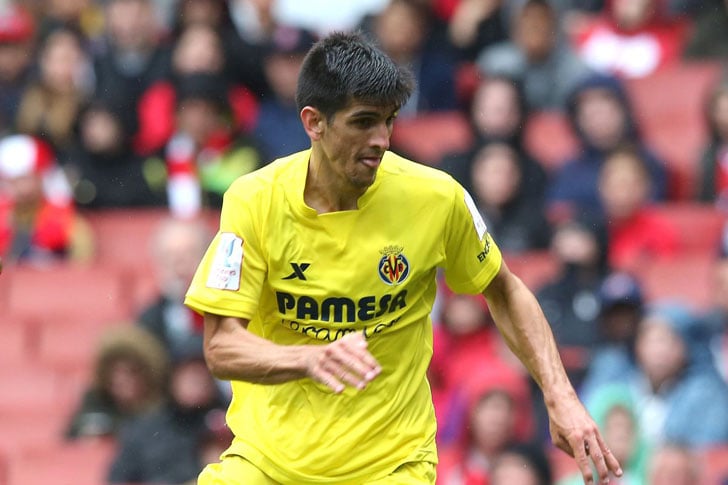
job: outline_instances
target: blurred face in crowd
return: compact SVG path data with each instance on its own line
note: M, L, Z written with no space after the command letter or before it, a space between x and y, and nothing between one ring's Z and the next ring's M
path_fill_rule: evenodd
M374 26L375 34L385 52L399 62L406 62L417 54L424 40L426 28L426 19L417 7L404 1L394 1L376 18Z
M606 160L600 174L599 181L599 192L604 210L609 220L616 221L626 220L632 216L648 202L650 186L649 176L642 161L636 154L623 152L619 152L612 155Z
M728 258L723 258L718 260L715 267L714 280L714 298L716 305L724 311L728 313Z
M295 97L298 80L298 76L305 54L300 54L272 53L264 60L264 71L269 84L280 100L291 104L295 104Z
M599 258L599 246L594 234L585 228L579 225L571 223L566 223L556 228L551 244L552 249L560 261L570 264L585 266L596 264Z
M108 4L106 17L107 25L107 30L115 46L122 51L144 51L151 45L156 34L156 24L152 7L149 0L113 0Z
M506 393L498 391L494 391L485 395L476 405L471 415L470 427L473 444L479 451L487 456L495 455L509 444L513 439L515 419L514 403Z
M15 42L11 43L0 43L0 82L15 82L25 71L30 63L32 51L30 42Z
M203 146L208 140L211 134L220 129L222 122L222 115L219 106L213 101L207 99L197 98L188 98L179 102L177 110L177 122L178 130L185 133L193 139L198 146Z
M517 131L521 120L520 106L518 100L518 93L514 85L505 80L499 79L482 81L475 92L471 112L471 116L479 132L484 135L494 137L510 137Z
M649 485L694 485L699 482L699 471L697 467L698 460L686 449L668 446L668 447L657 450L653 456L650 464Z
M710 112L710 116L719 136L724 142L728 142L728 86L719 92L715 97L712 104Z
M545 60L549 55L552 50L555 43L556 35L556 27L553 13L548 6L540 5L530 5L525 7L515 21L514 40L531 62L537 62Z
M68 21L73 21L80 18L84 10L88 8L90 0L46 0L45 2L47 11L55 17Z
M90 152L96 154L107 154L114 153L120 149L124 141L121 123L118 117L109 111L104 109L91 109L84 114L81 123L81 134L84 147Z
M165 221L156 236L154 242L155 246L153 252L160 281L160 286L163 292L173 298L183 296L192 279L198 263L204 252L208 242L207 233L205 227L199 224L180 220Z
M603 335L608 342L615 342L628 343L632 341L636 334L636 330L641 319L641 310L637 306L626 304L616 304L604 310L600 318L600 323Z
M222 70L224 62L224 56L220 40L217 34L212 28L202 25L194 25L185 29L178 40L173 52L173 66L175 71L182 74L203 73L216 73Z
M633 30L641 27L647 23L655 14L655 0L613 0L613 17L618 26L623 30Z
M670 327L669 323L663 321L660 317L652 316L644 319L640 324L635 347L637 359L640 367L655 389L667 381L678 376L686 363L686 349L682 338Z
M171 378L170 391L173 399L179 406L185 409L196 409L208 407L213 403L216 397L216 386L204 361L202 360L190 360L178 364L174 367Z
M487 323L487 316L482 304L478 301L477 297L453 294L448 297L443 309L443 319L449 331L455 335L468 335L484 327Z
M40 69L43 82L46 87L57 93L69 93L74 91L78 88L82 78L86 60L85 55L77 38L68 31L59 30L49 35L40 54Z
M518 454L505 452L498 457L491 471L489 485L540 485L541 481L534 470L531 464L524 458Z
M112 398L118 407L128 410L133 410L137 409L145 403L150 392L149 385L142 369L141 364L134 359L120 357L110 364L106 381L106 390Z
M608 412L605 422L603 432L605 442L616 458L621 463L628 463L635 450L637 436L635 419L628 410L620 406L616 406Z
M219 25L223 17L223 9L225 5L223 1L217 0L185 0L182 2L181 11L183 25L202 24L209 26L215 26Z
M586 90L580 94L577 102L576 117L577 124L590 143L600 150L607 150L613 148L622 140L625 134L626 116L623 107L610 91L600 88Z
M505 205L517 196L521 182L521 172L515 151L505 144L491 144L479 151L473 162L471 173L474 194L479 203L487 207L501 207Z

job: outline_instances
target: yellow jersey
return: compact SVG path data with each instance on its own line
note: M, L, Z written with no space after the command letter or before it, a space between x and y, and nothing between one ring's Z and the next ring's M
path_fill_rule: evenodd
M298 484L361 484L387 475L404 463L415 461L437 462L435 443L436 421L426 372L432 353L431 311L436 292L436 271L443 267L449 287L460 293L480 293L500 270L501 255L468 193L447 174L386 152L373 183L360 198L356 210L319 214L303 202L310 154L309 150L291 155L236 180L224 195L220 227L197 271L184 302L196 311L249 319L248 331L281 345L326 344L350 332L364 332L369 350L383 371L362 392L348 387L341 395L308 378L270 386L232 381L233 397L226 418L236 438L226 453L242 455L279 483Z

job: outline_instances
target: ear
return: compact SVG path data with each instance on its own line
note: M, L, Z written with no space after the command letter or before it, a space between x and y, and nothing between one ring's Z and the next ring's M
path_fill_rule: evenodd
M317 109L310 106L306 106L300 111L300 116L304 129L311 140L316 141L320 140L325 128L326 123L323 114Z

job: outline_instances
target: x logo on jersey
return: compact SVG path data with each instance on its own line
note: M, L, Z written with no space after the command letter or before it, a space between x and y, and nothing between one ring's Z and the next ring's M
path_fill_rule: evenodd
M294 271L289 275L283 278L285 280L298 279L302 280L306 280L304 273L311 263L300 263L302 264L294 263L290 263Z

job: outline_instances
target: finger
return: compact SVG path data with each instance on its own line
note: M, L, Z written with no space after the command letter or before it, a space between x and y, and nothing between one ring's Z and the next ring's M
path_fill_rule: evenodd
M364 349L353 349L350 347L342 345L338 346L333 345L327 349L327 357L336 362L339 366L344 367L346 371L360 376L362 381L366 383L372 380L380 373L381 369L378 363L370 353Z
M590 485L594 483L593 473L590 460L587 452L591 451L582 438L579 438L571 447L575 459L583 478L585 484Z
M616 476L620 477L624 474L618 461L604 441L601 435L597 434L596 438L599 445L603 452L606 464L610 471L614 473Z
M343 383L331 372L323 367L319 367L319 368L313 375L314 379L330 388L333 392L338 394L344 391L345 387Z
M591 459L595 466L600 483L609 483L609 470L605 461L604 451L603 450L596 438L596 433L586 440L585 445L585 452Z

